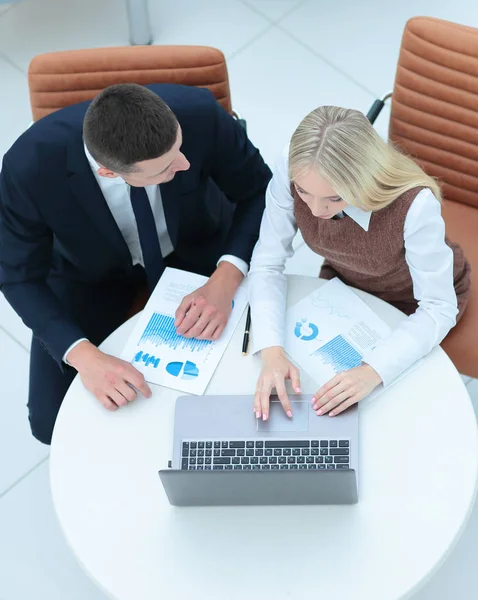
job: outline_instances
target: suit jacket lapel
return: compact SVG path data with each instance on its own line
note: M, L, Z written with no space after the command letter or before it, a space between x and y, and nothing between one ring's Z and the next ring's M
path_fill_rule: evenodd
M92 224L113 247L117 253L120 260L123 264L127 261L132 262L130 253L124 238L119 229L92 172L90 165L84 152L82 136L70 142L67 153L68 182L72 194L83 208L91 220Z

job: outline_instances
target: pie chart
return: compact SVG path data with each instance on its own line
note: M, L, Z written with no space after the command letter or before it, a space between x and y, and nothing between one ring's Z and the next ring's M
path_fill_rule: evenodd
M297 322L294 331L295 336L300 339L304 341L311 341L315 339L318 335L319 331L318 326L311 322L307 322L306 318L301 320Z
M167 372L174 377L178 377L184 380L191 380L197 378L199 374L199 370L194 362L186 361L185 363L181 362L171 362L167 364L166 369Z

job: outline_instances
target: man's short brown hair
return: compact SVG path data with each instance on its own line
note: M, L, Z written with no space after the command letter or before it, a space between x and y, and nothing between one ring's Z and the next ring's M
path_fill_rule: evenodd
M136 170L135 164L141 161L157 158L172 149L177 137L178 123L174 114L158 95L145 87L135 84L117 84L104 89L92 102L86 112L83 125L83 139L90 153L99 164L117 173L129 173Z

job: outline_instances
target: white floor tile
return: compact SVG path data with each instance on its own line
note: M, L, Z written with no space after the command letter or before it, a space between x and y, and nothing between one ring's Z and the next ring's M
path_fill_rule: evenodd
M13 5L10 3L0 3L0 15L10 8Z
M126 11L122 0L103 0L99 3L95 0L82 0L81 2L56 0L26 0L14 6L0 18L0 52L8 56L11 61L26 73L30 60L39 53L61 50L118 45L128 45L129 36L128 32Z
M0 158L17 138L28 126L31 119L31 113L29 101L29 94L26 76L13 66L6 61L1 55L1 48L0 51L0 81L1 88L0 113ZM0 47L2 36L2 21L7 18L8 12L0 16Z
M310 250L304 243L297 249L292 257L287 261L285 272L289 274L306 275L304 276L318 277L321 266L323 262L323 258Z
M0 329L2 328L10 334L25 350L29 352L30 348L32 334L30 329L25 326L20 318L11 307L6 300L2 293L0 293Z
M253 7L273 22L276 22L293 10L304 0L243 0L244 3Z
M270 22L248 6L238 0L200 0L182 0L178 2L150 2L149 6L155 44L171 44L206 45L219 48L227 57L240 49L262 32L269 28Z
M343 105L367 111L374 98L314 55L307 49L299 45L283 32L273 28L234 57L228 62L233 104L242 113L248 124L248 131L252 140L259 148L268 163L272 166L276 158L302 119L309 111L322 104Z
M314 0L308 0L280 22L280 26L285 28L297 38L308 45L354 79L362 84L376 95L381 95L393 86L402 33L406 22L411 16L428 15L473 26L478 26L478 11L475 3L470 0L457 0L451 4L448 0L405 0L383 4L370 0L363 2L346 1L325 4Z
M413 596L413 600L466 600L478 597L478 571L476 567L478 554L478 503L475 503L474 509L463 534L456 546L441 568L427 584Z
M52 504L49 485L48 460L0 499L0 556L1 574L0 597L4 600L106 600L106 598L87 577L77 564L63 537Z
M6 334L0 330L0 378L2 389L0 396L0 455L0 495L48 454L48 448L33 438L30 431L26 406L27 402L29 362L29 354Z
M30 61L36 54L58 50L75 49L130 44L125 4L122 0L84 0L80 2L57 0L26 0L5 13L0 20L0 50L26 73ZM221 0L181 0L181 2L150 2L150 19L155 44L199 44L216 46L228 55L238 50L271 24L268 20L238 0L230 0L226 3Z

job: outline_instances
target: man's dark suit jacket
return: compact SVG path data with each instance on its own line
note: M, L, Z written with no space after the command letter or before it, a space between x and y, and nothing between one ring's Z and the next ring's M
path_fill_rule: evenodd
M0 179L0 287L7 299L26 324L60 365L65 351L75 340L87 336L68 316L67 312L48 285L48 277L58 277L94 284L127 276L133 267L130 253L100 190L84 152L82 133L83 118L90 102L84 102L53 113L31 126L5 155ZM191 164L189 171L177 173L173 181L160 185L168 231L177 256L194 264L205 258L223 230L228 203L222 194L213 192L219 188L236 207L223 251L249 262L258 234L264 206L265 191L271 176L270 170L239 124L220 107L209 91L186 86L158 84L147 86L168 104L177 117L183 133L182 151Z

